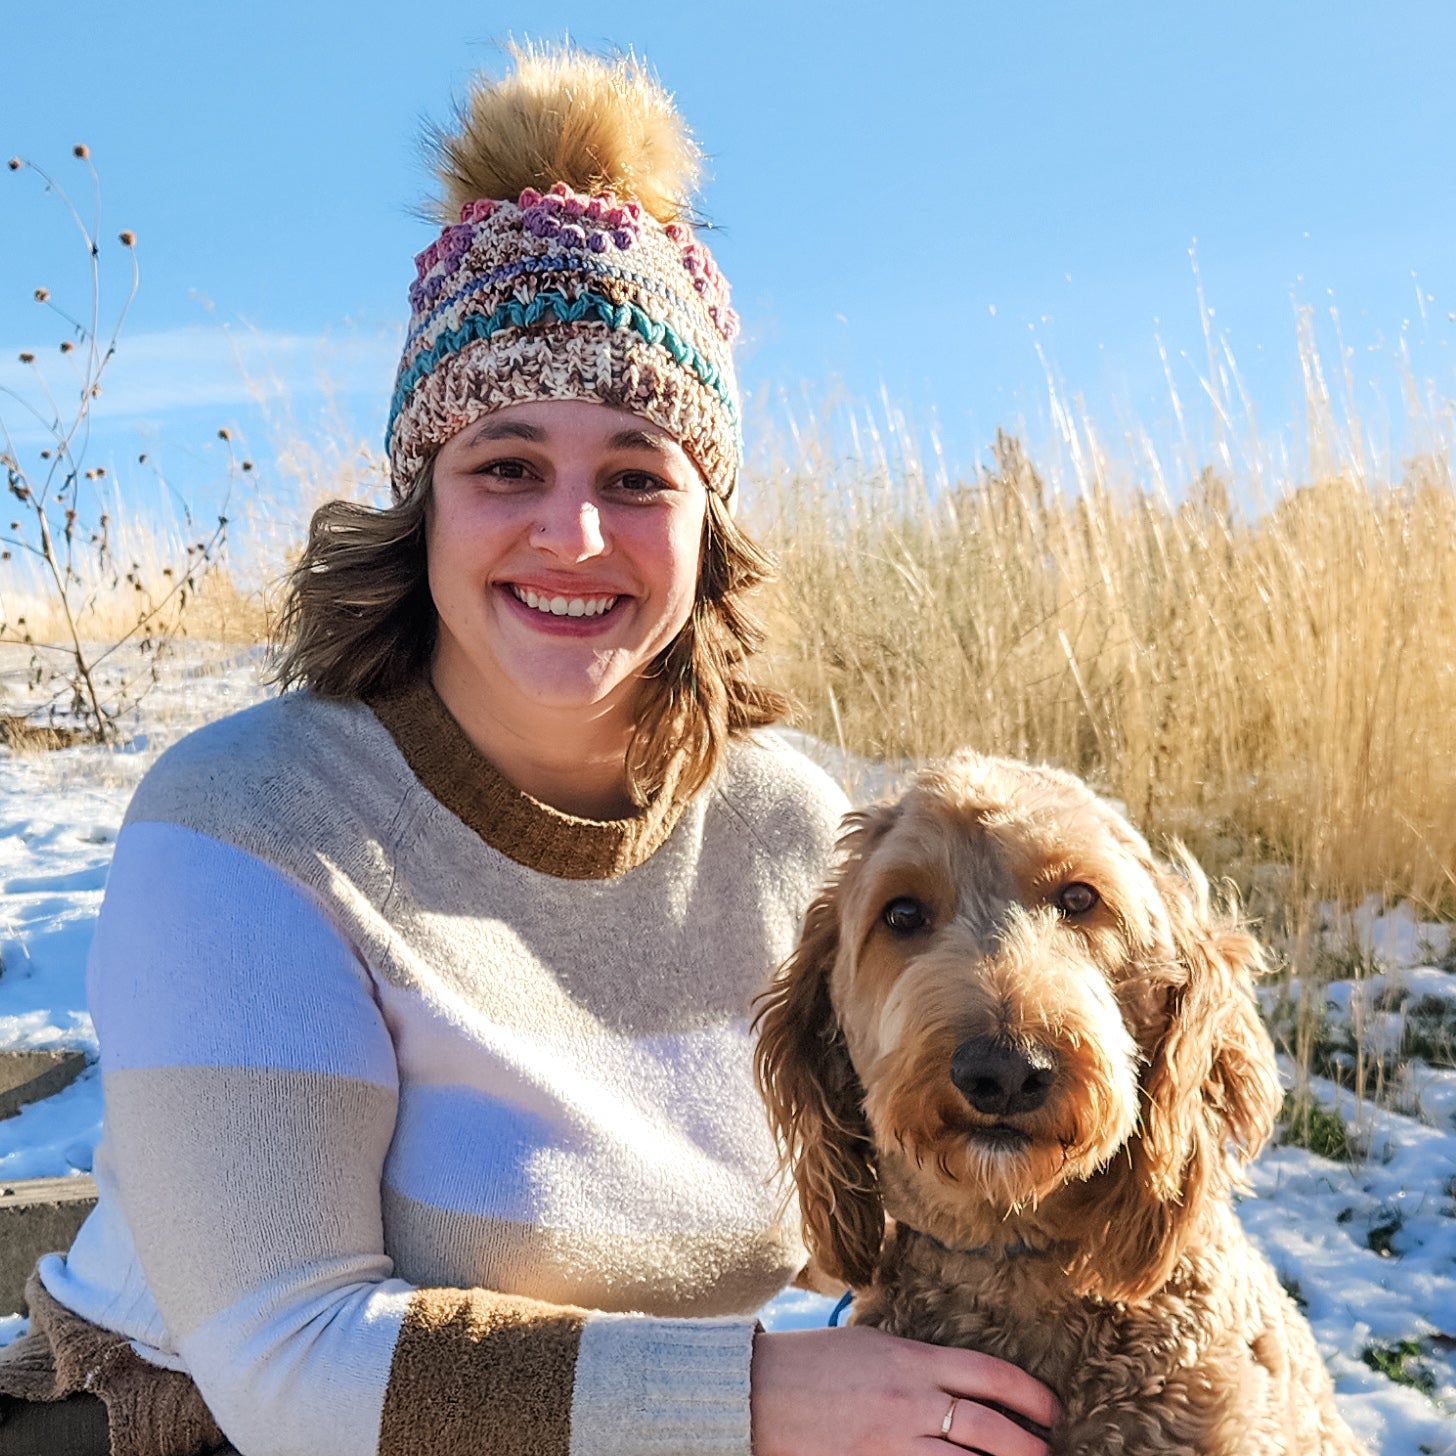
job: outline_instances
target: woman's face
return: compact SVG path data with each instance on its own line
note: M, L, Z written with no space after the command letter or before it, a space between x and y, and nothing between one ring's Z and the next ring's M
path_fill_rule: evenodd
M640 674L686 624L694 603L706 506L706 488L694 464L659 426L628 412L588 401L539 401L503 408L471 424L442 445L435 459L432 498L426 524L428 579L440 622L433 673L444 697L481 700L495 714L517 707L576 711L594 719L620 714L623 727L632 722Z

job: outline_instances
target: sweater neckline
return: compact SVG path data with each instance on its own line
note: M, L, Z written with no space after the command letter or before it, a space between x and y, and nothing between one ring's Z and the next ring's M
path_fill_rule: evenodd
M540 801L512 784L473 744L445 706L428 677L422 677L399 691L367 698L367 705L385 728L424 789L495 850L528 869L565 879L606 879L626 872L645 862L668 838L686 807L677 791L681 761L676 759L662 787L649 804L624 818L600 820L569 814Z

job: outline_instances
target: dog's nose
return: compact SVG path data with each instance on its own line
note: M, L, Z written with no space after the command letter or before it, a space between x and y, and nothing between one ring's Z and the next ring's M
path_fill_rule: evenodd
M1056 1061L1050 1052L1040 1047L1019 1045L1003 1039L978 1036L961 1043L952 1055L950 1073L953 1083L977 1111L989 1116L1006 1116L1033 1111L1044 1103L1055 1081Z

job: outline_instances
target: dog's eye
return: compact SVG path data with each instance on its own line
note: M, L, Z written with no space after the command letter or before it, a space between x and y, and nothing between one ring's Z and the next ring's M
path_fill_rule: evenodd
M1075 917L1087 914L1100 903L1100 895L1092 886L1083 882L1073 882L1061 888L1057 893L1056 902L1060 911L1066 915Z
M912 897L898 897L888 902L880 913L884 924L896 935L908 935L927 927L930 919L928 912L922 903Z

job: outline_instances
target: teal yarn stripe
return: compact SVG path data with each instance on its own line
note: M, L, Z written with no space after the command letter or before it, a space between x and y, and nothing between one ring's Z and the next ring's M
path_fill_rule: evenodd
M541 290L526 304L512 299L498 306L490 315L468 317L460 327L443 334L399 376L391 405L386 440L392 439L396 422L412 389L447 358L473 342L485 340L506 328L528 328L544 320L565 322L600 321L617 331L634 331L648 343L664 348L678 364L688 368L713 392L727 412L736 432L739 423L734 400L717 366L667 324L653 319L633 302L617 304L600 294L585 290L573 300L558 290Z

